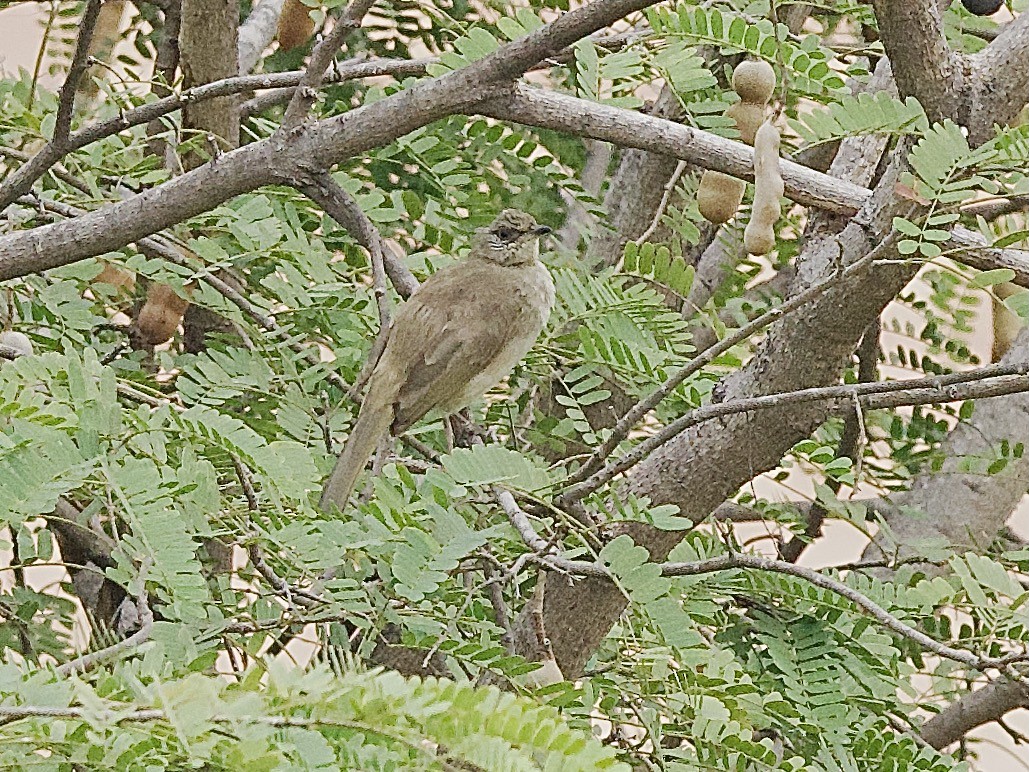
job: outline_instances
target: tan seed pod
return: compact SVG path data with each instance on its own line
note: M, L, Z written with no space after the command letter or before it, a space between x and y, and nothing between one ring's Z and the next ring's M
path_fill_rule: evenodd
M741 202L746 189L746 184L741 180L717 171L708 170L703 173L697 196L698 209L703 217L714 224L721 224L730 220L735 214Z
M140 311L137 320L137 328L143 341L148 344L155 345L165 342L173 336L181 321L185 312L189 305L189 301L180 297L170 286L154 282L148 290L147 299ZM192 288L187 287L185 292L190 293Z
M315 24L310 14L311 8L299 0L285 0L277 28L277 39L282 50L287 51L302 45L310 39L313 33Z
M768 102L775 88L776 78L773 68L766 62L762 60L752 60L742 62L735 68L732 79L733 88L743 101L763 105Z
M742 141L749 145L753 145L756 133L765 119L765 106L742 101L729 106L725 113L727 117L733 118L740 133Z
M781 176L779 155L780 137L778 129L770 122L764 122L757 131L754 144L755 184L755 194L751 219L744 232L744 245L748 253L755 255L765 255L775 247L775 237L774 226L781 214L781 199L784 192L784 184Z

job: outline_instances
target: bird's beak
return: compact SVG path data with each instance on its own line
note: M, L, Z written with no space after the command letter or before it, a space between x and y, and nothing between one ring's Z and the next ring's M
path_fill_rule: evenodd
M542 236L551 233L552 229L548 226L543 225L539 225L532 230L533 234L537 236Z

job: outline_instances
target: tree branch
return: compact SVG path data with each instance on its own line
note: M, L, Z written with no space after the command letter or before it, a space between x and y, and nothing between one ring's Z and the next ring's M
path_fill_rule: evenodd
M939 122L949 118L965 125L964 75L960 59L948 46L937 0L908 0L904 2L889 0L874 0L872 4L879 24L879 33L889 59L900 94L904 97L913 96L919 101L931 122Z
M693 410L675 420L619 458L606 464L602 469L583 482L569 488L559 499L559 505L566 506L580 500L641 461L661 446L690 428L714 419L747 412L776 409L815 402L823 403L823 409L833 414L852 409L855 401L870 410L986 398L1029 391L1029 363L1014 365L997 365L976 370L910 380L852 384L804 389L713 403Z
M976 79L975 85L974 106L969 124L970 138L974 143L984 142L992 134L994 125L1011 123L1029 100L1029 12L1023 11L1014 21L1006 25L995 41L982 51L970 58L971 67Z
M102 0L89 0L85 8L69 72L61 88L53 136L31 160L0 184L0 211L4 210L13 201L30 190L34 182L71 149L70 128L78 83L87 68L88 52Z
M919 731L921 735L933 748L940 750L960 740L971 730L986 723L997 720L1010 711L1020 708L1029 708L1029 684L1022 681L998 680L965 694L922 725Z
M88 0L81 20L75 48L68 74L60 90L58 110L56 115L54 132L51 143L60 149L68 139L76 94L78 85L88 66L89 50L101 5L101 0Z
M702 560L687 562L665 562L660 565L661 575L668 577L694 576L736 569L748 569L790 575L845 598L874 619L883 627L937 655L981 672L996 669L1012 674L1012 665L1029 661L1029 652L1017 652L995 657L956 648L931 637L902 621L867 596L838 580L811 569L791 563L750 554L732 553ZM512 498L501 502L506 512L513 507L518 512L508 512L509 519L518 523L516 527L523 540L533 551L535 561L558 572L587 577L612 584L610 571L600 563L569 560L558 555L544 554L550 547L532 528L525 513L520 511Z
M418 288L418 281L396 256L384 253L381 236L355 199L335 182L328 172L309 174L306 179L295 181L298 189L322 207L324 211L353 236L369 252L374 293L378 310L379 328L360 374L348 392L351 398L356 399L382 353L391 327L391 314L387 283L387 273L403 297L408 297Z
M282 123L277 132L289 132L298 126L306 117L314 103L325 73L343 43L344 37L361 24L361 20L376 0L352 0L337 21L332 31L316 45L312 53L308 67L286 110Z
M753 180L753 147L664 119L519 84L509 91L476 107L476 112L500 119L606 141L624 147L632 147L676 158L743 179ZM781 166L787 197L799 203L850 216L860 209L870 195L867 189L829 176L784 159Z
M461 69L443 75L337 117L314 123L286 138L279 136L245 146L160 186L67 223L46 226L0 238L0 280L41 271L112 250L201 213L234 196L272 182L287 180L299 163L315 163L323 169L347 157L378 147L446 115L461 112L493 94L498 84L507 82L538 62L633 11L652 5L653 0L599 0L559 16L555 21Z
M284 0L261 0L251 12L239 29L238 40L238 70L240 74L250 72L256 65L264 51L275 38L278 22L282 12Z

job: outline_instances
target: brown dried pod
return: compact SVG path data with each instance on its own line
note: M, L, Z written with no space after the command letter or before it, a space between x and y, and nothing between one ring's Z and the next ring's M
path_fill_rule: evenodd
M765 106L742 101L729 106L725 113L727 117L733 118L740 133L742 141L749 145L753 145L756 133L759 128L765 120Z
M315 27L315 23L310 14L311 8L299 0L285 0L277 28L277 39L280 47L284 52L305 44L311 37Z
M739 207L746 189L746 184L741 180L718 171L706 170L702 176L697 196L698 209L703 217L710 222L716 224L722 224L732 219Z
M762 61L746 61L738 65L733 74L733 86L742 100L728 107L725 114L734 120L744 143L754 144L756 133L765 120L765 106L775 88L775 73L771 66ZM734 216L741 203L746 186L744 182L723 173L709 170L703 174L698 191L698 209L703 217L714 224L724 224Z
M139 313L136 323L141 338L146 344L155 345L165 342L173 336L182 320L185 311L189 305L189 301L179 296L171 286L154 282L149 288L146 301ZM187 294L191 294L193 288L188 285L184 289Z
M131 294L135 288L136 278L135 273L105 261L99 261L102 266L102 270L93 280L94 283L104 283L125 294Z

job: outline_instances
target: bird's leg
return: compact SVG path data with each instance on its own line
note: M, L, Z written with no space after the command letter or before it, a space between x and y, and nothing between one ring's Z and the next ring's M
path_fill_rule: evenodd
M458 433L458 428L456 424L458 417L457 415L446 416L443 422L445 437L445 447L448 454L454 450L456 436Z
M372 460L371 474L360 497L361 501L368 501L373 491L373 482L374 478L381 474L382 469L388 460L392 453L393 447L393 439L389 434L385 434L380 440Z
M393 438L387 434L382 437L379 442L372 463L372 472L373 476L379 476L393 449Z

